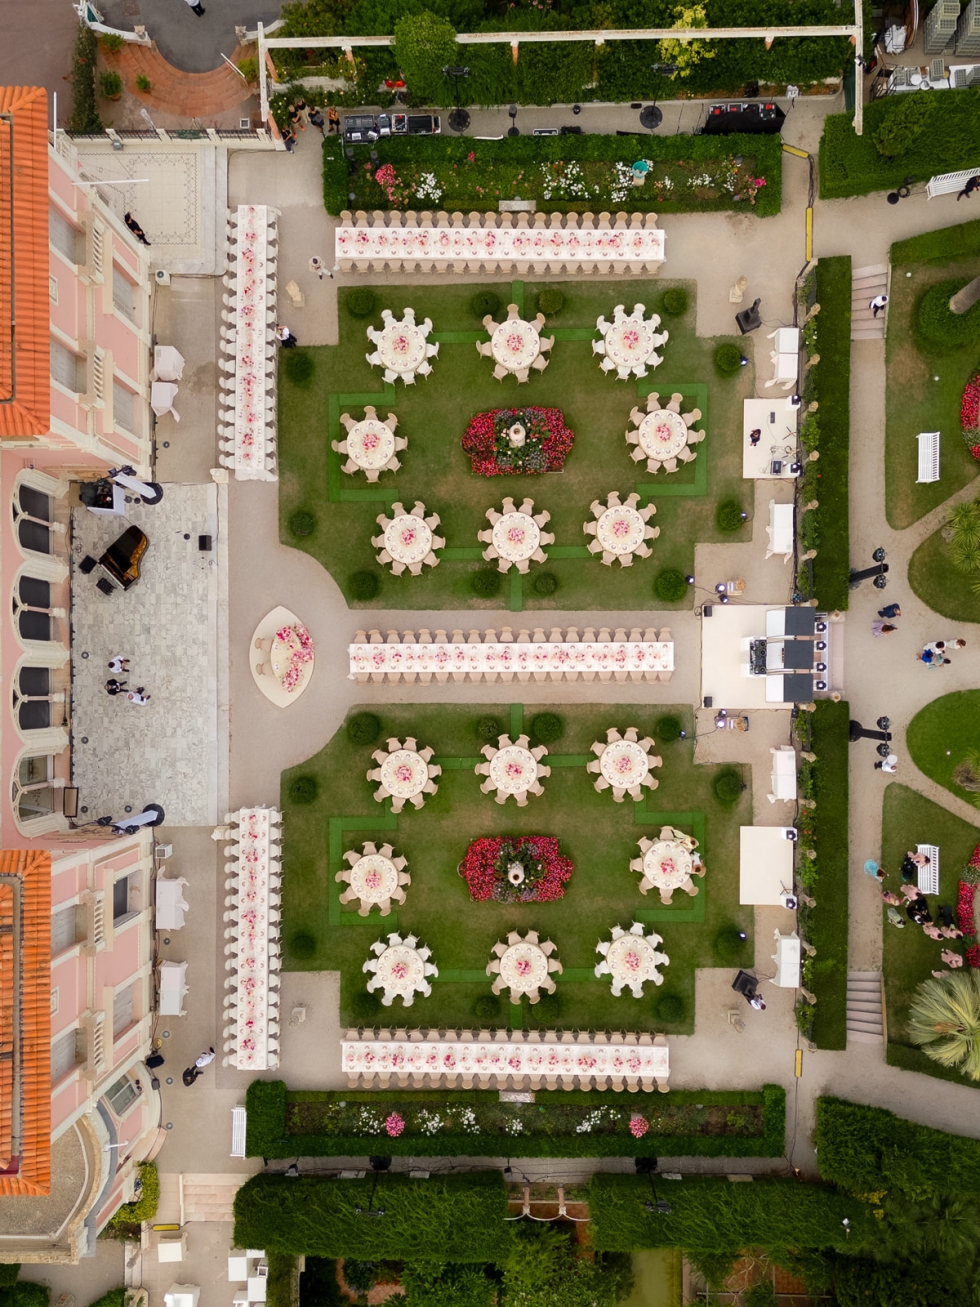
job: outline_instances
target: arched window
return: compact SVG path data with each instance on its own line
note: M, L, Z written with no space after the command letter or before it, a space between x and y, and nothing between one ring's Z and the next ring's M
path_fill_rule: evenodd
M48 816L60 810L60 801L56 787L52 783L54 768L54 757L49 754L38 757L24 757L19 762L12 785L12 801L20 821L29 822L39 817Z
M51 552L51 530L49 525L52 521L52 504L50 496L24 483L18 487L14 511L19 543L24 548L38 553L47 554Z
M49 582L25 575L20 578L13 601L13 607L20 636L25 639L46 641L52 639L52 619L47 611L30 611L34 609L48 610L51 606L51 586Z
M21 666L13 694L13 702L19 726L24 730L44 729L51 725L51 705L49 697L51 693L51 674L49 669L41 667Z

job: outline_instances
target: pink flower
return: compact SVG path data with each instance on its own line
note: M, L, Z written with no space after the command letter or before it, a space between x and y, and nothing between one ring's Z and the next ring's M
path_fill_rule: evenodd
M649 1122L642 1116L637 1114L631 1117L629 1125L629 1129L634 1138L638 1140L642 1138L649 1130Z
M405 1120L396 1112L392 1112L385 1120L385 1128L389 1137L396 1138L404 1131L405 1125Z

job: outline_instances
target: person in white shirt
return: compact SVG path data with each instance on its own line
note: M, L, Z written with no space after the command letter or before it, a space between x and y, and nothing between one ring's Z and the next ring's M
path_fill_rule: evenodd
M869 307L872 311L874 318L877 318L879 312L885 308L888 302L889 298L886 294L881 294L870 300Z
M121 673L129 673L130 669L130 662L128 658L120 655L115 655L108 661L108 667L111 672L116 674Z
M203 1068L210 1064L214 1060L216 1055L213 1047L199 1055L195 1061L194 1066L198 1068Z

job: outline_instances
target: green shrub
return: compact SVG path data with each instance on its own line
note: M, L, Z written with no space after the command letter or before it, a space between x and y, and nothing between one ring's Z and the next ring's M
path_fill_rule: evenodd
M654 591L657 598L666 603L678 602L686 596L688 591L688 583L683 573L674 568L660 570L654 581Z
M546 571L537 573L534 580L533 585L534 592L542 597L548 597L554 594L560 585L557 576L551 572Z
M457 1264L428 1263L423 1265L405 1265L401 1279L405 1290L403 1307L492 1307L497 1299L495 1280L488 1278L483 1267Z
M815 295L822 308L818 319L820 361L805 376L803 397L806 403L819 402L820 461L806 465L801 499L818 498L821 506L805 517L813 517L820 540L819 554L813 561L814 593L822 610L846 609L849 603L849 562L848 505L851 326L851 258L820 258L815 275Z
M351 1258L345 1258L343 1265L343 1276L349 1288L359 1296L368 1293L378 1281L380 1268L373 1262L358 1261Z
M495 743L504 731L498 718L489 715L480 717L476 722L475 731L478 739L483 743Z
M400 1172L343 1181L321 1176L286 1177L262 1174L252 1177L235 1195L235 1245L243 1248L254 1247L318 1256L355 1258L477 1263L496 1262L506 1257L513 1235L506 1221L507 1201L503 1176L497 1171L468 1174L434 1174L426 1180L412 1180ZM367 1221L357 1215L354 1208L368 1206L384 1207L385 1220Z
M550 744L560 739L564 733L564 723L561 717L554 713L538 713L531 720L531 731L534 737L542 744Z
M715 779L713 786L713 791L717 800L723 805L728 806L734 805L740 799L743 787L743 783L739 772L733 769L725 769Z
M50 1290L43 1284L25 1281L18 1281L7 1288L0 1288L0 1307L48 1307L50 1300Z
M491 598L499 594L502 584L502 575L498 569L483 568L473 573L470 579L471 588L474 594L482 598Z
M377 596L381 587L379 576L376 572L364 570L354 573L349 577L348 588L351 598L357 601L369 601Z
M689 305L689 298L687 290L682 287L671 287L664 292L661 301L662 310L667 316L681 317L687 312Z
M741 371L743 355L739 347L733 343L727 341L716 348L714 354L714 364L716 372L723 377L733 377Z
M673 742L679 739L683 728L679 719L673 716L665 716L658 719L654 727L654 734L656 739L660 744Z
M238 69L249 84L256 84L259 80L260 74L258 58L251 56L239 60L236 65Z
M890 261L893 267L899 264L930 262L938 265L948 262L980 255L980 218L967 222L927 232L893 243L890 253Z
M317 777L310 775L302 775L290 780L288 794L291 802L298 805L307 805L313 803L318 796L319 788Z
M488 315L494 316L501 308L501 299L494 291L480 291L471 298L471 307L475 316L481 320Z
M887 159L893 159L908 153L925 128L933 112L932 96L903 95L895 97L897 102L893 105L889 114L880 122L872 137L876 150Z
M685 1010L685 1003L681 996L668 993L659 998L656 1007L656 1015L663 1023L676 1024L684 1020Z
M773 1284L771 1280L766 1280L753 1285L743 1293L742 1298L743 1307L777 1307L777 1301Z
M270 1081L252 1080L246 1088L246 1153L252 1157L281 1156L282 1147L288 1147L290 1142L287 1136L286 1114L287 1094L285 1083L278 1080Z
M117 99L122 95L123 83L120 74L113 70L101 72L99 79L100 93L107 99Z
M483 994L473 1003L473 1011L477 1018L485 1022L493 1021L500 1016L501 1008L501 1001L498 996L491 994Z
M315 366L313 357L308 351L301 349L282 350L283 369L288 380L297 386L306 387L314 376Z
M105 51L111 53L118 53L123 47L125 43L124 39L119 33L113 32L103 33L100 37L100 44Z
M714 954L716 959L721 966L728 967L733 966L741 960L746 948L747 942L739 928L732 924L728 924L719 929L714 938Z
M89 1307L126 1307L129 1295L129 1291L124 1287L119 1287L108 1292L89 1305Z
M553 316L558 314L564 306L564 294L557 286L546 286L538 293L538 311L548 316Z
M546 994L540 997L539 1002L530 1009L535 1019L540 1025L549 1026L555 1026L559 1023L561 1012L561 1003L558 994Z
M381 1009L380 999L375 992L361 991L354 996L351 1006L352 1013L357 1020L367 1022L373 1021L378 1015Z
M309 960L315 955L317 947L316 937L309 932L301 931L292 935L289 944L290 951L294 958L301 961Z
M288 528L293 537L302 538L311 535L316 527L316 517L311 511L304 509L298 509L289 515Z
M724 500L719 503L716 512L716 526L720 531L728 533L736 531L744 525L743 511L742 506L737 500Z
M160 1191L159 1178L155 1162L139 1162L139 1177L141 1189L139 1198L133 1202L121 1205L109 1223L108 1228L118 1230L152 1220L156 1215Z
M0 1287L5 1287L16 1283L21 1269L21 1264L12 1263L10 1264L0 1264Z
M67 125L68 132L80 135L98 135L104 130L97 109L95 74L97 55L97 36L91 29L80 23L73 52L70 77L73 111Z
M134 81L139 92L147 93L152 90L152 84L150 79L145 74L139 73Z
M394 26L394 57L410 90L413 103L417 105L429 104L438 99L445 90L447 81L442 72L444 66L454 64L459 57L455 30L449 20L426 10L399 17Z
M376 299L374 291L368 287L357 287L347 291L346 302L346 307L351 316L358 318L364 318L372 315L375 309Z
M297 1258L294 1254L281 1252L273 1249L267 1252L268 1272L266 1290L267 1307L293 1307L293 1287L297 1271Z
M955 280L942 281L928 288L918 299L915 309L915 321L917 342L924 351L933 354L946 354L980 341L980 302L973 305L963 314L954 314L949 307L949 301L970 279L961 277Z
M368 712L359 712L348 718L346 725L347 736L351 743L358 745L369 745L374 743L379 737L382 727L381 721L375 714Z

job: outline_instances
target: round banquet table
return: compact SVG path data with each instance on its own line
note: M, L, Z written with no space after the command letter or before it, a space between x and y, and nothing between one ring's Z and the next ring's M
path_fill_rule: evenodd
M607 745L600 758L600 768L602 776L613 786L620 789L628 789L642 783L649 774L649 759L647 753L639 743L621 739Z
M499 749L490 761L489 768L489 776L499 792L507 793L523 793L537 780L538 766L531 752L521 747L514 745Z
M649 457L663 461L671 458L675 458L688 442L688 429L681 415L665 409L650 412L643 420L638 429L639 445Z
M495 361L514 372L528 369L540 353L540 336L536 327L532 324L519 319L505 321L494 329L491 339L491 352Z
M637 510L627 505L621 505L607 509L601 515L596 524L596 539L603 549L617 555L632 553L644 540L644 521Z
M631 987L656 976L655 951L653 944L641 936L626 934L611 943L606 956L606 962L613 978Z
M379 903L390 898L397 887L398 880L396 868L391 860L378 854L362 856L351 868L349 883L352 891L363 902Z
M500 958L500 978L507 988L522 993L528 993L537 989L548 977L547 957L540 947L526 942L520 942L508 948Z
M653 340L654 330L651 325L640 320L627 318L613 323L605 334L605 356L619 367L636 368L645 364L654 350Z
M385 547L393 560L407 564L422 562L432 549L432 531L422 519L407 514L394 518L385 529L384 536Z
M428 780L428 769L425 761L418 753L400 748L386 757L380 768L381 782L388 793L396 797L409 798L421 792Z
M375 971L376 983L388 993L410 996L425 984L423 959L416 950L406 945L393 945L385 949L378 959Z
M494 525L492 531L492 540L494 547L501 558L514 562L529 560L538 547L540 540L540 531L538 526L529 515L515 511L501 516Z
M681 887L691 875L693 863L691 853L678 842L657 840L643 857L643 866L644 875L654 886L671 891Z
M347 436L346 441L349 457L360 467L366 469L380 469L385 467L395 452L394 435L384 423L378 420L366 419L354 424Z
M419 327L405 322L392 321L386 325L376 343L376 351L383 365L389 370L400 373L414 372L425 359L426 349L426 339Z

